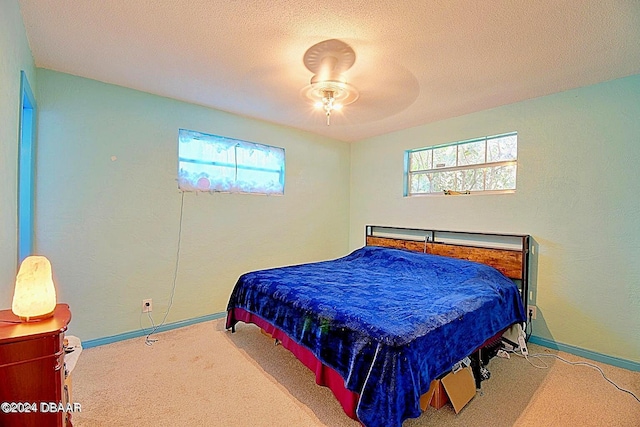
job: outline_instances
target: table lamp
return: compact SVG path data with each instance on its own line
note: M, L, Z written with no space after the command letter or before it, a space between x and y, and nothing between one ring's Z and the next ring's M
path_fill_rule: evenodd
M52 277L52 269L49 260L43 256L29 256L22 261L17 276L12 305L12 312L24 322L34 321L44 319L52 316L56 305L56 293Z

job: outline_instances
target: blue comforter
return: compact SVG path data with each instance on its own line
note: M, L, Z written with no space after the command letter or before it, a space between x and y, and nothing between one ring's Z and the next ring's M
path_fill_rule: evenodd
M429 389L430 382L482 345L485 341L513 323L526 321L518 290L514 283L496 270L483 264L451 258L380 247L363 247L342 258L329 261L250 272L240 276L229 300L228 310L239 307L259 316L283 331L296 342L312 351L321 362L337 371L344 378L346 388L359 394L360 398L356 412L361 422L368 427L399 427L405 419L420 416L419 397ZM235 319L229 318L228 326L235 324Z

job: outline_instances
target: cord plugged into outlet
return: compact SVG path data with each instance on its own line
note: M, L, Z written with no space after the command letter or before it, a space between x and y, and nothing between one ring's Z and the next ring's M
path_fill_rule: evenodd
M142 302L142 313L145 313L152 312L152 299L144 299Z
M528 315L528 319L534 320L536 319L537 311L537 307L534 305L528 305L528 310L527 308Z
M528 355L528 350L526 344L525 338L523 335L519 335L518 340L520 350L523 356L527 357Z

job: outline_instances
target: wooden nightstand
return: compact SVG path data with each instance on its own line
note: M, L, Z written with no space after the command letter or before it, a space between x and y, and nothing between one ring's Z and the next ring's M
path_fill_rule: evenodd
M71 313L67 304L58 304L52 317L37 322L23 323L9 310L0 311L0 385L0 425L7 426L41 427L46 426L66 427L70 425L70 414L60 410L60 405L67 408L66 394L64 390L65 374L64 364L65 352L63 346L64 333L71 319Z

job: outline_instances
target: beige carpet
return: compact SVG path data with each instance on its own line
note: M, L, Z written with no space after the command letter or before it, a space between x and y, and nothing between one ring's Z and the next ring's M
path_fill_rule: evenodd
M223 330L223 319L203 323L155 335L158 341L150 347L140 338L84 350L73 373L73 400L81 404L83 411L73 414L74 426L310 426L355 427L360 425L346 416L328 389L315 385L313 374L282 346L274 346L272 341L252 325L239 324L235 335ZM598 371L582 366L571 366L552 358L543 359L550 369L536 369L523 359L513 357L509 360L494 358L489 365L492 376L469 404L457 416L449 405L437 410L431 408L419 418L405 421L404 427L435 426L640 426L640 403L604 380ZM598 363L608 376L620 386L640 396L640 372L633 372ZM530 353L558 354L568 360L580 360L565 353L553 352L531 344Z

